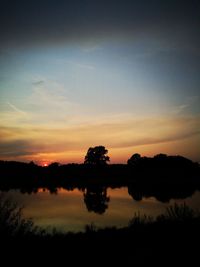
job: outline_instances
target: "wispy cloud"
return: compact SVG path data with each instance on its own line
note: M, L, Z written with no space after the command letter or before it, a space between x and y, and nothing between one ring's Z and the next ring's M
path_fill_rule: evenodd
M15 127L1 127L0 132L1 137L0 150L1 158L11 158L20 155L20 158L23 154L24 159L31 156L41 158L44 154L46 158L52 157L52 154L58 158L63 157L69 157L75 153L77 153L77 157L80 161L80 153L84 154L88 147L101 144L111 149L117 149L132 148L136 147L169 143L174 151L175 151L177 141L191 139L195 137L200 138L200 121L198 116L194 117L156 118L131 119L129 118L119 122L115 121L92 123L85 125L73 126L64 126L61 128L56 128L48 126L26 127L19 128Z
M2 158L10 158L17 157L15 158L22 156L32 155L37 152L33 150L33 145L30 141L24 140L15 140L13 141L8 141L0 142L0 153Z
M44 84L45 81L41 80L37 81L32 82L32 84L37 86L40 85Z
M60 60L60 59L58 60L62 62L60 63L64 63L64 62L71 65L71 66L81 68L81 69L92 70L96 69L96 67L94 65L83 62L76 61L74 60L75 61L71 60Z
M82 44L81 48L81 52L82 51L86 53L90 53L95 52L101 50L103 50L103 46L95 42L94 44L94 39L92 44L90 41L89 43L87 42L86 44Z
M94 70L96 68L92 65L85 64L77 63L76 63L77 66L84 69Z
M199 96L189 96L191 97L186 97L185 101L179 105L178 105L174 107L173 107L171 112L175 114L180 114L185 112L190 108L192 108L196 106L199 106Z
M65 124L71 122L73 119L78 117L78 114L82 114L81 111L80 105L75 102L70 100L67 96L67 91L62 84L47 79L43 79L32 83L32 86L29 90L30 94L24 98L22 102L17 100L17 104L10 101L4 102L4 105L0 113L1 117L1 125L4 126L23 127L37 125L47 125L56 127L60 127Z
M134 147L148 145L153 145L165 143L173 142L186 139L191 137L200 135L200 131L198 130L197 130L193 132L184 133L180 133L169 136L159 137L148 137L140 139L130 141L118 144L112 146L113 148L117 148Z
M26 100L26 104L29 109L30 117L30 123L34 124L50 124L54 123L54 125L59 125L67 122L72 117L74 113L77 113L79 109L79 105L73 101L71 101L67 95L67 89L63 87L63 85L59 83L48 79L43 80L43 81L33 84L32 88L31 93Z
M9 102L7 102L8 106L13 110L18 113L22 115L26 115L25 116L27 115L26 112L25 112L17 107L13 104Z

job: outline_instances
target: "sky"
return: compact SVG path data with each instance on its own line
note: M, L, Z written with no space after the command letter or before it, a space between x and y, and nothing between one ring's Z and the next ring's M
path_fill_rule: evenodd
M96 0L50 1L45 0L13 1L3 0L0 7L0 159L23 161L28 162L32 160L39 164L54 162L69 163L73 162L82 163L89 147L103 145L108 149L111 163L125 163L133 153L150 156L160 153L185 156L195 161L200 161L200 0L167 0L120 0L100 1Z

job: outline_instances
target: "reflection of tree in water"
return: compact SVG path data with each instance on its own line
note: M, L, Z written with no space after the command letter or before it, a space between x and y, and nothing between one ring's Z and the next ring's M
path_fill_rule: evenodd
M128 193L133 199L137 201L141 201L143 197L143 196L142 192L138 190L134 187L132 186L128 186Z
M106 210L108 207L108 203L110 199L107 195L107 188L105 187L87 187L84 193L84 201L88 210L88 211L92 211L99 214L103 214Z
M146 184L141 185L135 184L133 185L129 185L128 188L128 192L131 197L135 200L140 201L144 198L155 197L158 201L163 202L168 202L172 199L184 199L193 195L195 191L195 187L193 185L177 184L179 185L172 184L174 185L168 184L156 184L152 185Z

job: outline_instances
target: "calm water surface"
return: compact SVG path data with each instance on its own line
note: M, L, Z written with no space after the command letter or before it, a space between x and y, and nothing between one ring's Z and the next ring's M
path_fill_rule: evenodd
M32 218L36 225L50 229L54 227L64 232L69 231L75 232L84 230L86 224L94 223L98 227L114 226L119 227L127 226L131 218L137 213L155 216L163 212L166 207L174 203L186 203L194 209L199 209L200 205L200 192L196 191L193 196L183 199L170 200L168 203L164 203L160 202L153 197L144 198L140 201L134 200L128 193L128 189L124 187L114 189L108 188L106 194L100 197L93 195L89 195L89 197L81 191L77 189L70 191L61 188L57 190L57 194L52 194L47 190L43 189L39 189L37 193L28 194L28 193L23 194L18 190L11 190L5 194L9 196L20 204L24 206L23 214L25 218Z

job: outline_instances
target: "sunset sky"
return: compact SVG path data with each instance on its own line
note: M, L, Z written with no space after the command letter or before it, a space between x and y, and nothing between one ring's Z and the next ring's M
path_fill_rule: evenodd
M40 164L58 161L62 163L82 162L89 146L103 145L108 149L111 163L124 162L134 153L149 156L161 153L186 156L195 161L200 161L200 2L196 0L131 0L106 0L39 1L35 0L23 1L2 1L0 8L0 159L7 160L28 161L32 160Z

